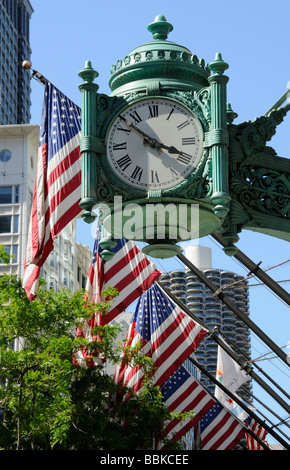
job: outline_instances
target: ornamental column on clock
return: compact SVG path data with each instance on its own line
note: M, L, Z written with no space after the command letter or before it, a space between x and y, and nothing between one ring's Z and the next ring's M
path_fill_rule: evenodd
M210 142L213 166L213 191L211 199L215 205L214 212L221 218L227 215L229 208L228 204L230 200L229 187L229 168L228 161L229 157L228 153L229 137L227 127L227 112L226 89L226 85L228 81L228 77L222 74L228 68L228 64L223 61L220 53L217 53L214 61L208 66L213 73L209 78L211 93L211 126L208 134L208 138Z
M96 194L96 166L95 162L98 155L97 128L96 97L96 93L99 87L93 81L99 75L96 71L92 69L90 61L87 61L84 69L78 74L85 82L78 86L82 94L82 114L81 118L82 122L82 136L80 146L82 157L82 199L81 206L84 210L82 216L87 223L92 222L95 218L91 212L93 206L97 203Z

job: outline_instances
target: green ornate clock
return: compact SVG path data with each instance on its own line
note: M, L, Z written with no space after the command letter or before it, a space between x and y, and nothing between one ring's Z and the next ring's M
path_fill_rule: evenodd
M218 52L213 62L207 65L203 59L199 59L186 48L166 39L173 28L161 14L147 28L153 35L153 40L137 47L112 67L109 82L111 95L100 94L94 80L98 75L88 60L79 75L84 81L79 87L82 94L82 135L80 144L82 155L82 197L80 202L84 220L90 223L95 219L94 209L98 207L101 212L103 227L103 245L110 257L110 248L118 237L128 238L125 228L130 227L129 238L142 241L147 244L143 251L155 257L170 257L182 251L178 243L183 240L218 233L222 236L226 253L234 254L239 232L244 228L259 231L290 240L290 222L289 199L290 175L289 161L275 155L275 151L266 145L288 111L290 104L281 107L285 95L262 117L252 122L233 124L236 114L227 102L226 89L228 78L224 73L228 66ZM193 237L192 224L199 228ZM163 223L164 229L161 237L158 230ZM198 212L191 210L198 206Z
M111 169L123 182L135 188L143 188L147 190L156 190L174 187L185 180L197 165L201 159L203 147L203 129L198 119L189 109L174 101L162 98L139 100L118 114L109 128L107 138L106 154Z

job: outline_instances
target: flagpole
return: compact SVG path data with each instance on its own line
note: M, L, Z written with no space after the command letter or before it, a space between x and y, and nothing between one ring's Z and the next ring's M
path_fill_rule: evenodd
M248 375L249 375L273 397L289 414L290 412L290 408L288 404L273 390L257 375L249 365L249 362L244 363L236 353L229 347L227 345L221 338L220 339L215 331L212 335L213 338L216 338L217 343L239 364L241 368L245 370Z
M231 392L225 387L217 380L202 366L194 359L191 357L189 357L190 362L191 362L203 373L219 387L221 388L221 390L231 398L254 419L270 434L282 445L288 450L290 450L290 446L274 431L253 412L239 399L237 395L235 395ZM261 446L267 450L270 450L268 446L262 441L259 438L256 434L252 433L250 429L247 429L247 432L252 435L252 436Z
M216 297L217 297L230 308L237 317L241 320L263 341L274 351L277 355L281 359L289 366L287 359L287 355L264 333L264 332L237 307L233 301L232 301L213 283L195 266L181 253L176 255L190 270L192 272L213 292Z
M260 400L242 386L241 385L241 389L243 389L245 393L249 394L255 400L268 410L268 411L276 416L280 421L281 422L277 424L276 425L259 410L257 408L257 412L271 424L271 427L272 429L278 426L279 426L280 423L286 426L289 427L289 424L273 411L266 405ZM282 434L289 440L289 439L288 435L284 433L280 428L279 431ZM245 400L248 404L249 406L252 404Z
M232 340L226 337L227 336L223 333L219 331L218 327L215 327L216 331L218 331L218 334L222 336L225 340L237 350L239 354L244 356L247 360L247 361L255 366L261 374L262 374L270 381L271 381L274 386L279 390L289 399L290 399L290 397L288 393L278 384L265 372L258 366L254 360L249 360L244 352L243 352L234 344Z
M242 386L240 387L255 400L265 408L266 408L266 410L273 414L276 418L280 420L280 422L284 424L286 427L290 428L290 425L278 415L275 411L270 408L258 398L252 393L247 390ZM271 423L275 426L278 426L273 424L275 423ZM281 430L280 432L282 432Z
M290 414L290 408L286 402L273 390L254 372L248 361L242 361L238 355L230 348L226 344L218 335L216 331L209 330L207 326L197 317L173 294L163 285L162 281L158 280L157 279L157 283L175 303L197 323L208 332L215 342L223 348L227 353L233 359L240 365L241 369L245 370L248 375L249 375L265 390Z
M284 301L290 306L290 294L286 291L275 281L267 274L256 264L243 253L239 250L238 250L233 256L239 261L246 267L250 270L249 275L253 274L263 282L268 287ZM221 237L217 234L211 234L214 240L215 240L219 243L224 247L227 245L223 243Z
M40 83L43 85L45 85L47 80L41 73L31 68L32 63L28 60L24 60L22 63L22 67L25 69L31 69L32 73L30 77L35 79Z

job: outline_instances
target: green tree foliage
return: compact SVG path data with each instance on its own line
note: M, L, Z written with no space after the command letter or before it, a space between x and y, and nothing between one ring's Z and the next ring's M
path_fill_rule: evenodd
M76 336L76 329L97 310L105 314L110 307L110 301L117 293L111 289L106 293L108 300L101 304L93 304L86 302L83 291L73 294L66 289L56 293L39 287L37 300L29 302L19 279L4 275L0 279L0 447L4 450L128 450L151 449L154 439L161 439L164 425L172 417L163 402L159 388L154 386L151 380L152 366L148 358L143 358L138 350L128 352L127 358L128 362L137 361L144 367L146 380L142 392L127 401L120 399L126 391L117 387L112 378L104 372L102 361L94 368L77 367L73 361L74 353L84 347L90 353L116 362L120 356L120 349L116 348L115 338L119 331L118 327L105 326L94 331L97 340L92 341ZM170 448L179 448L178 444L168 443Z

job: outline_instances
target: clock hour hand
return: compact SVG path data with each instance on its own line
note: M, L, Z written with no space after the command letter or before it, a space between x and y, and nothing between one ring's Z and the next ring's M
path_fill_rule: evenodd
M160 142L153 138L144 137L143 144L146 145L150 145L151 148L155 148L159 151L162 149L167 150L168 154L173 157L176 158L185 163L188 163L188 159L189 155L184 154L184 152L180 151L173 146L168 146L164 144L160 143Z
M143 142L145 146L146 145L150 145L152 148L156 148L158 150L163 149L167 150L169 154L175 154L182 155L183 153L175 148L174 146L168 146L164 144L160 143L160 142L153 138L147 138L145 137Z
M167 150L169 154L174 154L182 156L183 154L184 153L178 150L173 146L165 146L167 145L161 143L154 138L151 137L140 129L130 121L123 117L123 116L119 115L120 119L125 123L128 128L132 128L133 129L140 135L144 138L143 141L143 145L148 145L152 148L156 148L158 150L163 149Z
M187 165L189 164L192 158L192 156L181 151L180 151L173 146L169 146L169 147L163 144L160 144L160 146L168 151L170 158L171 156L175 158L179 161L179 162L184 164Z
M163 144L160 144L160 147L165 149L167 150L169 154L176 154L181 155L182 153L182 152L178 150L173 146L167 146Z

